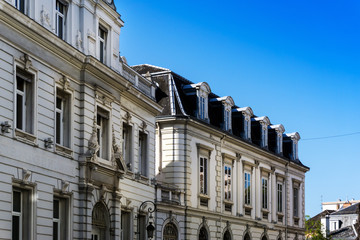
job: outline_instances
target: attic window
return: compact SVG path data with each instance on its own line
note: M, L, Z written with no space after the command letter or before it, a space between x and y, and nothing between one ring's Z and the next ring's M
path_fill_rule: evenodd
M202 82L200 83L187 85L183 87L183 89L186 95L191 96L196 96L196 103L197 103L195 112L195 116L199 119L207 121L209 121L208 112L208 96L211 91L209 86L206 82Z

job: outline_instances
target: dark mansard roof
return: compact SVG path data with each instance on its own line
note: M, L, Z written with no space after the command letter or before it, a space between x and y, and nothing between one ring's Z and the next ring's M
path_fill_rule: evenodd
M173 75L174 82L181 101L176 100L176 95L175 98L175 111L177 116L187 116L195 120L200 121L204 124L214 127L221 131L231 134L221 129L222 119L221 110L222 104L218 101L210 101L212 99L224 99L212 92L209 93L208 97L209 101L208 107L209 122L204 121L196 117L197 109L197 96L185 93L189 85L197 85L178 74L173 72L169 69L146 64L132 66L133 69L144 76L151 74L151 79L157 83L158 87L156 90L156 100L163 108L161 115L166 116L171 114L170 97L169 74ZM233 112L232 120L232 135L240 140L244 140L240 134L239 128L243 125L239 122L243 121L238 117L241 117L241 111L245 110L249 108L252 115L252 127L259 127L258 121L258 116L254 115L250 107L240 108L235 104L231 109L240 109L240 112ZM287 159L291 159L291 137L287 134L283 134L283 155L281 156ZM268 131L269 133L269 151L275 154L274 147L273 149L274 142L273 138L275 134L274 128L280 125L271 125ZM291 160L291 161L303 167L308 168L301 163L299 159ZM258 139L254 139L249 143L254 145L259 146ZM254 135L252 138L259 137ZM184 86L188 86L185 89Z

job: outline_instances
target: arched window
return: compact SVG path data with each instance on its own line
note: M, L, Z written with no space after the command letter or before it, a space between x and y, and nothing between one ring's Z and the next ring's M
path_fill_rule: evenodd
M231 240L231 235L229 231L230 230L226 230L223 237L223 240Z
M250 236L247 232L244 237L244 240L251 240Z
M204 226L200 229L199 234L199 240L208 240L208 234L206 229Z
M92 239L110 240L110 232L109 230L110 220L108 211L106 207L103 203L99 202L94 206L92 213Z
M163 240L177 240L178 238L178 232L176 226L172 223L167 223L165 227L163 233Z

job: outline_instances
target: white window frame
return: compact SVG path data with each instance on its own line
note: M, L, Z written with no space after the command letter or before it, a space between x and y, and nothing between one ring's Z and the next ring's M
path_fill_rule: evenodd
M283 196L284 195L283 192L283 185L284 187L283 183L279 182L277 184L277 212L279 213L283 213L283 205L284 201Z
M251 185L251 176L252 178L251 172L247 171L244 171L244 204L250 206L251 204L251 200L252 200L251 196L252 192ZM247 187L248 185L248 189Z
M139 131L138 144L139 148L138 162L139 160L139 173L143 176L148 177L149 175L148 169L149 165L148 159L147 154L148 156L147 150L148 152L148 134L143 131Z
M68 239L69 235L69 199L67 198L59 197L55 195L53 199L53 203L58 200L58 208L59 206L58 213L59 215L57 219L54 215L55 210L54 207L54 203L53 206L53 223L58 223L57 227L58 229L57 231L58 235L57 240L66 239ZM62 233L61 229L64 224L63 230L64 229ZM53 225L54 228L54 224Z
M122 127L122 148L123 158L127 166L128 170L133 171L132 154L132 136L133 136L132 131L133 127L130 124L123 122Z
M65 5L62 1L56 0L55 11L55 32L58 37L64 40L65 38L65 31L66 33L65 26L67 5ZM62 20L62 31L60 36L60 23L59 19L61 18ZM60 6L64 7L63 8L63 12L60 11Z
M233 169L232 165L228 164L224 164L224 186L223 184L224 190L224 199L227 201L232 201L233 196L232 191L232 179Z
M295 186L293 188L293 216L295 217L299 217L299 187Z
M15 65L15 70L16 74L14 75L15 79L14 90L15 88L14 95L15 100L14 103L14 107L15 111L14 112L15 124L16 129L21 131L22 133L26 133L26 135L30 135L34 136L36 132L36 95L37 97L36 88L36 82L37 76L35 72L29 70L25 71L21 66ZM21 113L22 114L21 121L21 125L18 129L18 105L17 107L18 96L22 96ZM18 89L18 85L19 77L23 82L23 89L22 91Z
M224 129L227 131L231 130L231 107L230 110L226 108L224 110Z
M12 190L12 217L18 217L19 219L19 227L18 225L19 233L19 239L31 239L32 233L32 220L33 222L32 215L32 190L30 189L21 188L16 186L14 186ZM15 199L14 192L16 192L20 193L20 212L14 211L14 201ZM12 229L12 234L14 234L14 229ZM26 203L27 207L23 205ZM28 236L24 237L24 234ZM13 218L12 220L12 225L13 223ZM28 229L23 229L26 228ZM25 233L23 232L26 231Z
M126 211L127 210L123 210L121 211L121 215L120 232L120 238L121 240L125 240L132 239L132 230L131 230L133 226L132 221L132 212ZM127 227L123 225L123 220L124 220L122 216L123 216L123 212L124 213L128 214L128 219L126 219L130 222L127 224L130 225L126 228ZM124 228L127 232L128 230L128 237L130 238L125 238L124 235Z
M104 64L106 64L106 60L107 56L106 52L107 50L107 41L108 29L101 24L99 24L98 31L99 50L99 61L103 63ZM102 37L101 35L103 32L104 36Z
M208 163L209 165L208 157L201 155L199 157L199 193L202 195L208 195ZM203 180L203 181L201 180L202 178Z
M27 14L26 8L27 6L26 0L14 0L14 5L16 9L17 9L24 14ZM21 11L22 6L20 5L23 5L23 11Z
M264 177L263 176L261 180L262 184L262 209L268 209L269 205L269 182L268 178Z
M99 147L98 156L99 157L104 160L110 160L109 148L111 144L110 143L110 116L110 111L100 106L97 106L97 114L96 118L97 130L97 135Z

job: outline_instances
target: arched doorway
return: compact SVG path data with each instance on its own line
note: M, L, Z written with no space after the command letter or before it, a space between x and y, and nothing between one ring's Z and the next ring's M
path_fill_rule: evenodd
M230 230L226 230L223 237L223 240L231 240L231 235L229 231Z
M246 233L244 237L244 240L251 240L251 238L249 234L250 233Z
M110 238L110 230L109 232L110 226L110 220L108 211L106 207L103 203L99 202L95 204L95 205L92 212L92 240L109 240Z
M176 226L172 223L167 223L164 229L163 234L163 240L178 240L178 232Z
M203 228L202 226L199 232L199 240L208 240L208 234L206 229L203 225Z
M266 236L267 235L264 235L261 240L268 240Z

